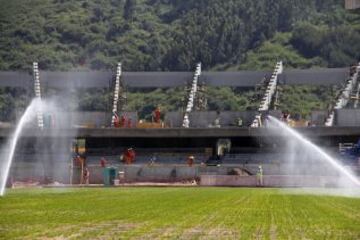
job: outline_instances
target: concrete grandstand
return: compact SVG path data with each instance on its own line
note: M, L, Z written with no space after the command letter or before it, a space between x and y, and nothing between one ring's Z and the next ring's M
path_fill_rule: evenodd
M195 73L189 72L122 72L120 64L115 72L49 72L40 70L38 74L33 74L14 72L0 72L0 86L23 88L27 90L29 98L49 88L63 89L80 88L108 88L115 92L113 105L108 112L78 112L66 113L70 116L61 126L61 130L55 134L38 122L33 124L34 128L25 131L20 141L11 175L24 178L50 176L55 180L61 182L77 181L77 177L69 177L70 169L67 174L57 174L56 168L68 168L71 161L67 156L62 156L63 161L58 161L60 153L56 152L56 146L49 146L41 151L33 151L34 147L31 143L40 137L43 144L53 139L70 138L76 133L75 139L84 141L87 165L91 169L91 183L101 183L102 179L99 161L102 157L125 173L127 181L179 181L199 178L203 173L223 175L234 173L248 175L254 175L259 164L263 165L265 173L271 175L284 175L287 167L280 165L283 161L279 147L282 143L283 139L275 134L271 135L261 127L266 115L271 115L281 119L283 111L274 108L278 85L331 85L335 84L343 86L341 92L334 100L336 104L329 109L319 112L314 112L311 117L315 125L299 127L299 131L315 142L319 142L331 152L337 154L340 143L357 141L360 136L360 112L354 105L359 98L360 86L359 77L360 65L356 66L356 72L351 72L348 68L328 69L286 70L279 61L273 71L205 72L201 71L201 65L197 66ZM161 124L151 128L134 126L130 128L114 128L114 113L124 111L119 101L122 92L126 88L172 88L189 86L186 107L182 110L166 113ZM209 86L222 86L250 88L260 84L264 89L259 108L255 110L238 112L232 111L195 111L194 106L200 83ZM120 156L129 146L136 150L136 159L133 165L125 165L120 162ZM222 140L230 141L231 146L223 157L212 162L208 160L218 153ZM46 154L48 161L42 169L33 166L39 154ZM5 140L9 135L13 127L9 125L0 127L0 139ZM186 167L186 160L190 155L195 157L195 166L191 168ZM136 112L126 112L135 123L139 120ZM155 158L154 164L149 165L150 158ZM359 165L352 167L359 172ZM241 124L236 123L236 119L241 119ZM33 87L35 82L35 92Z

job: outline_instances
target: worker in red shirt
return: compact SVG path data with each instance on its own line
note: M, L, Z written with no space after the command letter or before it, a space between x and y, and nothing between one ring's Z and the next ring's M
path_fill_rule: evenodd
M120 124L120 120L118 115L114 112L114 126L115 128L119 128Z
M123 126L124 128L126 123L126 119L125 115L122 115L120 119L120 125L121 129Z
M158 107L154 110L153 114L153 118L155 123L160 123L161 118L161 114L160 107Z
M127 149L126 149L123 155L123 160L125 164L132 164L135 160L135 155L136 155L134 150L131 148Z
M107 163L107 161L103 156L100 160L100 166L103 168L105 168Z

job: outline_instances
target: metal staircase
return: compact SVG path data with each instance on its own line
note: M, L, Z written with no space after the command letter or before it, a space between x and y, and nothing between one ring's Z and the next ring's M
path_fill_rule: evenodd
M40 102L41 100L41 94L40 79L39 74L38 63L37 62L33 62L33 70L34 86L35 98L37 98ZM42 129L44 128L44 124L43 113L40 105L37 110L36 109L38 127Z
M115 86L114 91L114 95L112 113L113 113L111 122L111 126L113 127L118 109L118 103L120 95L120 93L122 93L123 92L121 88L121 83L122 67L121 63L118 63L116 73Z
M262 99L258 110L260 112L255 117L251 125L251 127L260 127L261 125L261 116L262 112L267 111L270 109L271 104L276 96L277 89L278 83L278 77L283 71L283 65L282 61L278 61L276 65L271 77L268 83L266 88L265 93Z
M329 127L334 125L335 115L335 110L345 108L349 102L351 98L352 93L358 88L357 95L359 95L360 87L358 86L358 82L360 67L360 63L356 66L356 70L352 76L347 81L345 86L339 95L336 99L336 103L333 107L329 112L327 119L326 117L325 126Z
M199 78L201 74L201 63L198 63L195 71L192 83L190 92L188 97L188 101L187 103L185 112L182 126L185 128L189 128L190 123L189 118L189 114L193 109L194 105L194 101L196 97L196 94L198 90L198 84Z

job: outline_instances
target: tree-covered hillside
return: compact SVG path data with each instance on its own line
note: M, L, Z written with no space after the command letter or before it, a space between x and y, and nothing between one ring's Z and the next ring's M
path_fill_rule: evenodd
M332 67L347 66L360 57L360 18L358 14L345 11L343 7L343 0L177 0L13 0L0 0L0 70L29 69L32 61L39 61L41 69L64 70L81 68L102 69L113 68L117 61L122 61L126 70L193 70L195 63L201 61L206 69L248 68L260 68L273 66L275 58L284 58L288 67L328 66ZM277 32L286 34L279 38Z
M110 69L114 70L117 62L121 61L125 71L170 71L179 70L193 71L196 63L201 61L205 70L272 69L278 60L283 60L286 68L339 67L349 66L360 59L360 13L343 9L343 0L171 0L0 0L0 70L31 70L32 62L38 60L41 70L99 70ZM292 112L296 112L305 117L313 110L325 109L335 92L330 88L303 87L285 87L281 97L281 107ZM136 111L145 116L157 105L168 111L184 108L185 91L171 90L159 90L129 92L127 110ZM256 107L258 103L253 90L241 91L230 88L209 88L207 95L210 110L243 110ZM110 111L112 91L103 89L99 91L83 91L78 94L78 109L85 111ZM26 100L19 97L19 89L0 89L0 120L8 120L14 117L13 108L26 105Z

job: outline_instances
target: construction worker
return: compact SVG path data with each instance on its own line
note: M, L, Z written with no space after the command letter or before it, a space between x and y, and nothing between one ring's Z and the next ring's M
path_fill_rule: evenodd
M125 127L126 121L126 116L124 115L122 115L120 119L120 126L121 128Z
M114 114L114 126L115 128L119 128L120 126L120 121L119 117L116 112L112 113Z
M135 160L135 155L136 155L134 150L131 148L129 148L125 150L123 156L123 160L125 164L132 164Z
M184 116L183 127L185 128L189 128L189 125L190 123L188 115L187 114Z
M220 128L221 127L220 122L220 111L217 111L217 115L214 121L214 127L216 128Z
M158 108L157 106L153 113L153 121L156 123L160 123L161 119L161 113L159 105Z
M220 122L220 117L216 117L216 119L214 121L214 127L216 128L220 128L221 127Z
M357 68L357 64L353 64L355 65L351 65L350 68L350 74L349 74L351 78L356 72Z
M194 162L194 155L193 157L192 155L188 157L187 162L187 163L189 167L193 167L192 166Z
M157 159L155 154L153 154L150 158L149 162L149 166L153 166L155 163Z
M257 175L257 186L263 186L263 170L261 165L258 166Z
M90 173L88 168L86 167L83 172L83 182L87 185L89 185L89 181Z
M290 120L290 113L286 111L285 110L282 114L282 116L281 120L286 123L288 124Z
M100 160L100 166L103 168L105 168L107 163L107 161L103 156Z
M238 127L242 127L243 125L243 121L241 117L238 117L237 120L237 125Z

